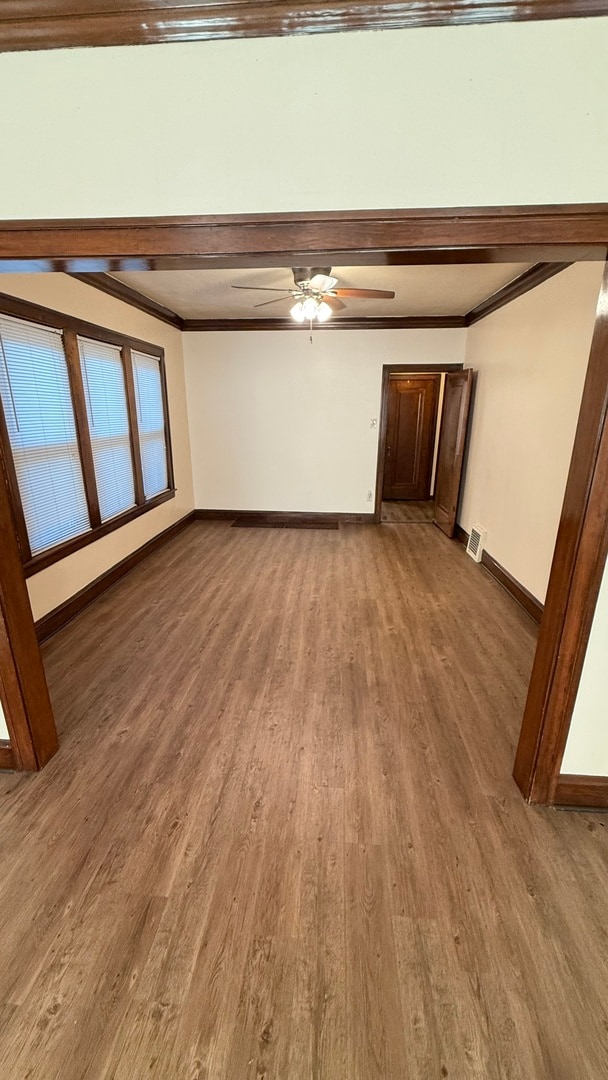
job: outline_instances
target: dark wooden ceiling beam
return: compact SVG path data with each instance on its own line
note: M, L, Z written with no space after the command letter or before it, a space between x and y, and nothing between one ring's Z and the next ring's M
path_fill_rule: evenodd
M79 257L37 258L22 257L0 258L0 273L64 272L82 278L98 273L118 274L126 272L184 270L230 269L234 270L275 269L302 265L371 266L490 265L500 263L571 262L602 261L606 254L606 245L549 245L498 246L482 248L465 248L403 249L395 251L336 251L288 251L277 254L172 256L165 255L134 259L130 257Z
M309 0L303 4L290 0L227 0L223 2L183 0L176 4L161 0L58 0L4 0L0 17L0 51L36 50L69 47L130 45L197 41L225 38L281 36L286 35L470 24L599 16L608 15L608 4L602 0L489 0L410 0L406 2L372 3L367 0Z
M608 203L561 206L476 207L370 211L338 211L279 214L164 218L15 221L0 222L0 272L63 271L180 329L223 329L227 320L183 320L178 314L104 272L201 268L311 265L318 257L320 265L408 265L531 261L536 265L464 316L440 316L441 325L471 324L576 261L605 258L608 244ZM413 326L411 320L348 318L331 322L345 329ZM262 320L242 320L238 320L242 329L261 329ZM267 329L285 328L291 321L264 320Z
M558 262L605 258L608 244L608 203L566 206L532 206L312 212L277 214L162 218L0 221L0 271L63 271L72 273L227 266L298 265L297 259L323 258L332 253L333 265L401 265L437 262Z

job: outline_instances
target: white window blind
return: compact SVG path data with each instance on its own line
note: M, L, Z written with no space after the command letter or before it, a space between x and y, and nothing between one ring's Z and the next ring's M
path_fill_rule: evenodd
M114 517L136 504L124 372L120 348L102 342L79 337L79 346L83 379L101 518L102 522Z
M141 449L144 491L147 499L168 489L167 452L165 434L165 422L161 379L160 362L158 358L134 351L132 351L138 422Z
M6 316L0 316L0 391L32 554L36 554L88 531L90 524L83 480L67 366L60 332Z

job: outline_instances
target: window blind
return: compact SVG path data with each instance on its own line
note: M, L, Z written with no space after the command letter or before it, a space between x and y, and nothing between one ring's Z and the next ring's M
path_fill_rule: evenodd
M147 499L168 489L167 453L160 362L158 358L134 351L132 352L136 397L138 425L141 449L144 490Z
M32 555L89 531L90 526L77 439L67 366L60 332L6 316L0 316L0 390Z
M80 356L101 518L102 523L135 505L134 479L125 383L121 352L119 348L102 342L85 338L78 338Z

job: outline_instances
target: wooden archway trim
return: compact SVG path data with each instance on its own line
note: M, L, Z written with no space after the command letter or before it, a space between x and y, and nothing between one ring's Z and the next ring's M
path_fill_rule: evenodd
M41 769L57 750L58 740L41 656L28 595L7 478L0 458L0 672L1 694L10 740L3 767L9 766L27 770Z
M206 217L0 222L0 270L91 272L134 268L165 269L187 266L292 265L291 258L328 253L358 263L488 262L509 259L534 262L569 262L586 259L605 260L608 243L608 204L589 205L457 208ZM515 777L526 798L540 802L553 801L608 545L605 523L608 519L608 284L605 276L598 309L590 361L538 649L516 760ZM15 537L8 541L16 583L14 593L7 589L3 612L13 640L31 644L35 633L21 569L15 565ZM36 684L28 699L45 713L45 687ZM6 484L0 478L0 512L6 515ZM42 741L38 765L53 746Z
M242 38L458 25L607 15L608 5L602 0L495 0L446 0L442 4L432 0L393 0L389 3L371 3L367 0L309 0L304 4L288 0L258 0L254 3L244 3L240 0L197 0L132 0L128 5L87 0L31 0L10 4L8 16L0 15L0 51L154 44Z
M524 795L532 802L554 803L559 776L608 549L608 266L607 262L599 297L590 356L539 638L515 762L514 776Z

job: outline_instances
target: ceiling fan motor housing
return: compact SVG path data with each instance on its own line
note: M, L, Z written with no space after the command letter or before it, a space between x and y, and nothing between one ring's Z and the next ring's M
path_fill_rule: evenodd
M298 267L293 269L292 267L295 285L299 287L311 281L317 275L322 275L327 277L331 277L331 267Z

